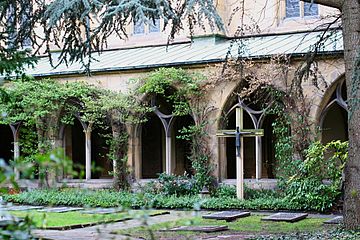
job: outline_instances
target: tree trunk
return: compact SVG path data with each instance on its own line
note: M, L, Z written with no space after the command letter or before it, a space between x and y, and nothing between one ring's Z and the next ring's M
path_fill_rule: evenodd
M359 88L360 80L358 75L355 75L355 70L359 71L359 65L355 65L357 57L359 57L360 35L360 5L359 0L345 0L342 9L342 13L344 45L344 56L346 71L346 78L349 106L349 158L345 168L345 180L344 185L345 189L344 204L344 224L347 229L355 229L360 228L360 147L360 130L359 126L360 120L360 104L355 101L351 101L354 99L360 99L360 93Z
M113 137L110 148L110 155L113 161L114 167L114 188L118 190L127 190L130 188L129 177L129 169L127 163L127 157L126 159L128 139L126 130L125 126L118 121L113 117L111 117L111 125L113 134L112 138Z

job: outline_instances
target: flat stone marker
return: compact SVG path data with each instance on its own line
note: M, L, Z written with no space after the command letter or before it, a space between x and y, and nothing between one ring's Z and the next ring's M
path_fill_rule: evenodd
M17 223L21 221L19 218L13 216L7 215L5 216L1 215L0 218L0 227L2 227L6 226L10 224Z
M208 233L215 232L224 231L228 230L228 226L224 225L220 226L183 226L172 228L165 231L187 231L204 232Z
M228 221L227 222L235 220L239 218L250 216L250 212L242 211L221 211L223 212L218 212L206 215L203 215L202 218L207 219L224 220Z
M12 206L4 206L4 208L1 208L8 211L23 211L36 210L44 208L41 206L18 206L14 205Z
M81 212L81 213L86 214L109 214L123 212L123 210L118 208L100 208L98 209L86 210Z
M267 221L280 221L291 222L291 223L299 221L304 219L309 215L305 213L277 213L263 218L260 220Z
M59 213L63 213L67 212L83 210L85 208L81 208L67 207L56 207L52 208L49 208L38 210L38 212L48 212Z
M325 221L324 220L324 224L342 224L343 222L343 216L338 216L336 217L335 217L329 220Z

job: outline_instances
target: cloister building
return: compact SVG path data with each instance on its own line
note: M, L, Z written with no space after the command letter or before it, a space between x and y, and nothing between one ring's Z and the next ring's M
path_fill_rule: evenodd
M237 36L241 13L233 14L238 2L234 0L218 1L218 10L225 23L225 32L205 32L201 29L195 29L195 34L190 39L188 31L182 31L173 43L167 44L168 31L161 31L163 24L161 18L152 24L138 23L129 24L127 28L130 37L126 40L110 39L107 50L96 56L98 61L91 63L92 75L86 77L80 63L68 66L60 65L55 69L51 67L46 57L41 57L36 67L26 72L37 78L52 78L61 81L85 81L110 90L126 92L134 86L128 80L140 77L160 67L179 67L193 71L203 72L214 71L216 65L224 64L227 53L235 57L241 44L245 45L241 57L251 59L265 66L269 63L271 56L286 54L292 59L292 65L296 66L318 40L332 19L331 15L337 14L337 10L296 0L245 1L245 19L246 29L240 42ZM207 99L215 109L211 115L214 120L209 133L209 146L212 152L212 162L215 167L213 173L220 182L233 183L236 176L234 139L229 138L223 139L216 137L216 132L221 129L235 129L235 116L234 105L244 109L244 128L264 129L264 137L246 138L244 144L244 174L246 181L256 187L272 187L275 183L273 171L275 159L272 129L273 117L264 115L264 110L243 101L234 92L238 90L239 81L220 82L208 94ZM149 115L147 122L129 128L128 164L136 181L156 178L160 172L182 174L192 166L187 158L189 152L189 142L177 138L178 130L193 123L192 116L175 117L168 126L163 122L171 113L171 108L164 103L161 108ZM303 83L304 92L311 105L310 114L316 126L313 134L320 134L321 141L326 142L333 140L347 140L347 112L342 37L341 29L337 29L323 44L319 51L317 60L318 69L328 86L318 89L308 82ZM112 163L106 159L107 145L96 126L91 133L87 133L86 124L76 119L74 125L65 125L60 127L62 145L67 155L73 162L83 166L87 170L85 180L68 179L68 184L96 185L100 187L111 186L111 177L108 172L112 170ZM18 146L20 136L18 129L22 127L15 124L10 127L6 125L0 125L0 157L9 160L22 154ZM104 169L99 172L90 172L95 165ZM221 115L226 112L228 121L223 121Z

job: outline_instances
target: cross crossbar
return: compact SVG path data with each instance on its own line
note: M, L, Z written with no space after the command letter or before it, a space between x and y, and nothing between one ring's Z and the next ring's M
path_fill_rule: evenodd
M242 137L249 137L264 136L264 130L262 129L243 129L239 132ZM236 130L219 130L216 135L218 137L235 137L236 133L237 134Z

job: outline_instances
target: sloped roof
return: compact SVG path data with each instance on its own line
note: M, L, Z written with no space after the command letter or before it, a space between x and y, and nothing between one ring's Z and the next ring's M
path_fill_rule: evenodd
M205 37L195 38L193 42L181 43L169 45L119 49L113 50L105 51L97 56L93 55L97 61L92 62L91 68L92 72L101 72L127 70L142 69L166 66L179 66L195 64L203 64L224 61L227 54L232 57L237 57L240 51L241 57L248 58L265 58L272 55L285 54L299 55L308 53L319 40L324 32L304 32L300 33L295 33L246 37L241 40L237 39L227 39L216 37ZM51 67L48 58L44 57L39 60L37 66L33 69L29 69L26 73L36 76L46 76L57 75L78 74L85 71L79 62L68 66L62 64L55 68ZM322 43L319 53L331 53L343 51L343 47L342 32L339 30L334 33ZM54 53L54 59L56 59L56 53Z

